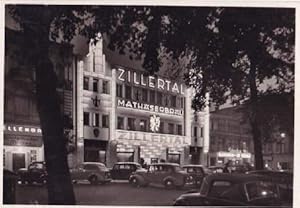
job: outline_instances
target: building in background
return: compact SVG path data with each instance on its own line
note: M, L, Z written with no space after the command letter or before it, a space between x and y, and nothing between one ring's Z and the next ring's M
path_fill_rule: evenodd
M254 161L254 154L253 146L251 130L249 123L245 122L243 116L242 108L237 106L214 111L210 113L210 139L209 162L209 166L221 165L225 164L228 160L235 161L238 163L242 163L246 162L253 163Z
M5 28L5 65L4 106L4 147L3 152L4 162L3 167L7 169L15 171L21 168L27 167L32 161L44 161L44 149L42 137L42 131L40 125L39 115L38 115L34 81L34 70L19 62L17 56L23 52L21 47L22 39L22 35L20 32ZM73 67L75 66L72 54L72 47L69 45L63 45L52 43L50 49L50 57L54 64L54 68L59 78L57 90L61 98L61 111L66 121L70 120L69 125L65 129L72 135L72 124L73 100L72 91Z
M91 40L88 54L83 60L79 62L76 77L76 115L77 153L76 163L80 163L84 161L96 161L103 162L110 167L116 162L121 161L130 161L139 162L142 158L147 164L162 161L174 162L179 164L196 163L202 163L203 145L208 143L208 135L205 140L203 124L205 123L200 118L202 114L198 114L199 119L194 121L193 113L191 109L191 90L186 88L182 82L175 81L159 75L151 76L141 69L135 69L109 64L103 52L103 46L102 39L99 39L96 44ZM192 125L197 128L196 140L192 138Z

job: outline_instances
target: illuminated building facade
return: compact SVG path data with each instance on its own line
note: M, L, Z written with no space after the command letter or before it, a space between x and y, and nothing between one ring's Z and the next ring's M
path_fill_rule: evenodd
M209 135L205 136L204 132L209 130L204 128L205 121L201 122L193 121L194 117L191 107L191 91L182 83L171 80L166 77L147 74L145 71L109 64L103 52L103 45L102 40L98 40L96 44L91 41L88 55L78 64L77 77L76 101L77 109L76 113L77 121L77 158L76 163L87 161L94 161L105 162L110 168L115 162L122 161L130 161L139 162L143 158L146 163L150 163L162 161L175 162L181 164L187 164L192 162L191 144L200 152L196 153L200 159L194 159L194 162L202 163L204 159L199 155L203 154L203 147L209 145ZM192 140L192 125L197 126L199 132L197 141Z

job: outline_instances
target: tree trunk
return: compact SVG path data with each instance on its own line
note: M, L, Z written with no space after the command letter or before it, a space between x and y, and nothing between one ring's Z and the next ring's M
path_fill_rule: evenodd
M63 136L63 117L60 108L60 103L56 88L56 75L53 69L53 66L48 56L48 47L42 46L40 47L46 47L41 50L36 67L36 80L37 102L43 138L44 144L45 158L48 175L48 203L55 205L62 205L66 204L71 205L75 204L75 198L72 184L67 159L66 141Z
M254 147L255 167L258 171L264 168L263 160L262 147L261 135L260 130L258 126L258 115L257 117L258 109L258 95L256 81L256 65L252 62L254 62L252 58L251 60L250 73L249 81L250 85L250 94L251 114L250 121L252 129L252 132Z

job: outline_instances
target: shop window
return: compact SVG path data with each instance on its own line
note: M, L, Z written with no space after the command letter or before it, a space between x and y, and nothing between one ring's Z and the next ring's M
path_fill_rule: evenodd
M84 112L84 116L83 114L84 120L84 125L90 126L89 125L89 112Z
M146 130L147 132L147 121L145 120L140 120L140 130L145 132Z
M155 104L155 91L151 90L149 91L150 95L150 102L151 104Z
M166 94L164 94L163 96L165 103L164 101L164 106L169 106L170 102L170 100L168 99L170 99L168 95Z
M144 102L148 102L148 93L147 89L142 89L142 101Z
M135 130L135 119L133 118L128 118L128 128L126 129L131 130Z
M132 99L131 90L131 86L125 86L125 98L131 100Z
M117 161L120 162L133 162L134 158L134 152L117 152ZM130 167L128 164L128 168L126 167L127 169L130 169ZM124 167L122 167L122 169L124 169L126 168ZM121 169L121 167L119 168Z
M102 115L102 127L105 128L109 128L109 115Z
M168 133L170 134L174 134L174 124L170 123L168 125Z
M180 154L172 153L168 153L167 156L167 161L171 163L175 163L180 164Z
M102 83L102 93L105 94L109 94L109 81L105 80L103 80Z
M117 84L116 90L117 90L116 94L117 92L117 97L123 97L123 85L119 84Z
M161 92L157 92L157 100L156 98L157 102L157 105L162 105L162 103L163 97Z
M175 109L176 105L176 96L172 95L171 98L171 107L174 107Z
M93 79L93 92L98 92L98 84L99 80L97 79Z
M95 127L99 127L99 114L98 113L94 113L93 116L93 126Z
M124 118L122 117L118 117L117 120L117 128L120 129L124 129Z
M177 133L178 135L182 135L182 125L177 125Z
M35 150L30 150L30 161L31 163L37 161L37 151Z
M88 77L84 77L83 84L83 89L85 90L89 90L89 78Z

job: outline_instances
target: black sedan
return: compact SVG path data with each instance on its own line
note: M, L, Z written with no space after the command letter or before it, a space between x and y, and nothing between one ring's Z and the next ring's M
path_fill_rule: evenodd
M269 206L273 207L278 206L292 206L292 201L290 197L293 193L292 190L287 188L285 184L272 180L272 178L254 174L235 174L221 173L207 176L203 181L199 192L183 194L175 200L174 205L185 206L191 205L194 206Z
M23 184L27 183L30 184L37 183L41 184L45 184L47 181L47 175L46 166L45 162L41 161L36 161L38 162L34 162L29 165L28 168L22 168L17 171L18 179L19 182Z
M110 170L111 178L115 180L129 180L130 175L134 172L139 169L142 169L142 167L139 163L131 162L119 162L115 164L114 164L113 168Z

